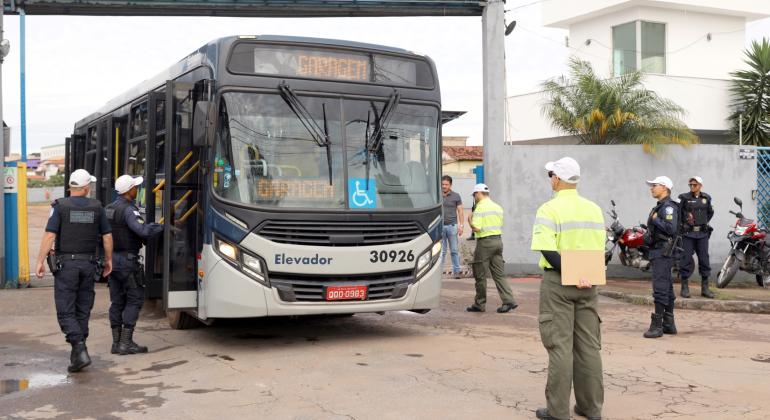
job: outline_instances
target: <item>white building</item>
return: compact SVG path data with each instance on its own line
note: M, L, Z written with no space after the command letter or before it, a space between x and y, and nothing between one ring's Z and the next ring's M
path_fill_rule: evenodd
M725 143L729 126L727 118L730 113L729 73L744 67L745 35L746 23L770 16L770 1L748 0L553 0L542 3L544 26L569 30L568 40L572 55L591 63L597 74L606 77L616 76L629 71L640 70L646 73L644 83L646 87L673 101L687 111L684 121L698 135L703 143ZM547 143L552 142L575 142L572 138L552 128L540 111L545 98L542 92L535 92L508 97L508 116L516 121L509 130L507 142L530 141Z
M41 155L40 157L41 161L50 160L59 158L63 159L65 156L65 144L60 144L58 145L53 145L45 146L41 147Z

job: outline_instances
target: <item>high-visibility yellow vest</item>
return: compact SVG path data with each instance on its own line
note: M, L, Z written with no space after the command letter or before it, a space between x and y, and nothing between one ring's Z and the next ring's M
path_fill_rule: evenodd
M590 250L604 250L606 237L603 213L599 206L589 200L579 196L575 189L558 191L551 200L543 204L537 211L532 236L531 249L537 251ZM539 262L540 268L552 268L542 255Z
M495 235L501 235L503 226L503 208L487 197L477 203L472 218L472 225L481 230L474 234L477 239Z

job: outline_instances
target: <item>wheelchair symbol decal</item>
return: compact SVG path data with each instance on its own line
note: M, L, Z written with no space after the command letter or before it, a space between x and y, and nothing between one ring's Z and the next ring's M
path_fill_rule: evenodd
M376 208L376 200L375 196L376 192L376 184L374 179L370 177L369 182L368 189L366 189L367 185L366 179L362 178L349 178L349 186L348 184L350 208Z

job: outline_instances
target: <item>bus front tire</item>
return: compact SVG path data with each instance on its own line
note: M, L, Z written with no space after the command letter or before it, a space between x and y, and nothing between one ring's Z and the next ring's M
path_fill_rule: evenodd
M166 310L167 319L171 328L179 330L189 329L197 327L200 325L200 322L192 316L187 313L183 311L175 310Z

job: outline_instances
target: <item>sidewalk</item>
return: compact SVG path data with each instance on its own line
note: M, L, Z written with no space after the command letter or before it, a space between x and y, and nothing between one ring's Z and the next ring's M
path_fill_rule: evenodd
M726 312L741 312L770 314L770 289L761 288L755 285L745 284L730 285L727 289L718 289L712 284L710 290L716 295L715 299L708 299L701 297L700 281L694 284L691 280L690 285L691 298L680 298L680 283L674 283L676 298L675 307L681 309L693 309ZM652 293L650 280L626 279L608 279L606 286L600 287L599 291L601 295L621 300L630 303L640 305L653 305Z

